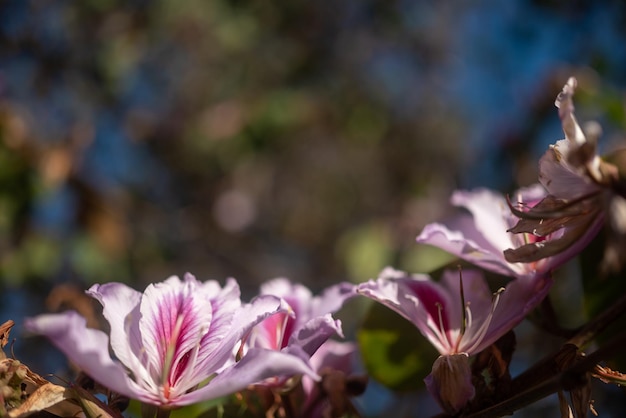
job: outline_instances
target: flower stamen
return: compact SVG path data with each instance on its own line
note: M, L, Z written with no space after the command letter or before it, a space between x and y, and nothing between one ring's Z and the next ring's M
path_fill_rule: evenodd
M436 301L435 305L437 309L438 313L439 327L439 331L441 336L446 338L447 341L448 339L448 335L446 331L446 327L443 320L443 307L441 303Z
M460 266L459 267L459 284L460 288L461 306L462 317L461 328L459 339L464 335L467 327L466 304L465 300L463 284L462 275L462 270Z
M474 343L470 346L465 348L464 352L473 352L476 346L478 346L482 341L487 333L488 329L493 318L493 315L498 305L501 294L505 291L505 288L500 288L493 294L492 299L491 309L489 313L477 331L474 339Z

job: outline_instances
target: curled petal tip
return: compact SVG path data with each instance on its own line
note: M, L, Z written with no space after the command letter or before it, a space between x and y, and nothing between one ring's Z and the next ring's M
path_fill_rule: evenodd
M572 94L573 92L577 86L577 79L573 76L568 79L566 86L570 88L572 90Z
M555 106L561 110L561 112L572 111L573 113L573 107L572 98L574 94L577 87L577 79L574 77L570 77L567 82L563 87L561 92L558 95L555 101Z

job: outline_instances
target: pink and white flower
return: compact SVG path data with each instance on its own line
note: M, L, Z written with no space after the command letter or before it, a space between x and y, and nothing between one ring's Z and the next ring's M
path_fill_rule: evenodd
M413 323L438 351L442 357L434 363L432 372L425 380L430 391L446 411L453 413L461 409L474 395L468 358L489 346L518 324L545 296L549 290L551 282L546 278L539 276L532 280L513 280L504 288L494 293L490 291L482 274L477 270L464 270L460 279L458 271L445 271L440 283L433 281L428 275L418 274L411 275L402 271L386 268L376 281L371 280L358 286L358 293L375 300L390 308Z
M86 327L85 319L74 312L38 316L27 320L26 326L29 330L46 336L80 368L101 384L116 392L143 402L167 408L185 405L234 393L254 383L276 375L305 373L315 378L319 378L301 358L272 350L252 349L238 362L233 362L235 348L252 327L272 315L284 312L286 308L280 299L272 296L260 296L248 304L241 304L239 287L234 279L229 279L223 288L215 281L200 282L188 273L182 281L174 275L162 283L150 284L143 294L119 282L93 286L86 292L103 305L103 314L110 326L110 334ZM109 350L116 356L113 360Z
M513 262L533 262L552 257L561 258L570 258L580 252L595 236L604 224L607 212L612 213L609 202L623 204L623 198L615 196L612 191L618 175L616 167L602 160L596 153L596 145L599 128L596 124L585 136L574 115L573 97L577 82L571 77L554 103L559 111L565 138L550 146L539 162L539 180L549 194L540 202L532 206L513 208L514 212L520 219L511 232L534 236L540 239L517 248L511 248L505 252L506 259Z
M358 286L357 292L381 303L412 322L442 355L462 353L475 354L490 345L520 322L529 311L533 309L549 289L549 280L539 279L532 281L514 280L495 293L490 290L480 270L463 270L461 280L458 271L450 270L445 271L440 282L433 281L427 274L411 274L390 268L382 271L377 280L371 280Z
M281 298L289 309L285 312L270 316L254 327L247 341L246 347L257 347L294 353L309 357L315 353L321 345L334 335L343 336L340 320L335 320L331 314L340 309L346 300L356 295L354 285L347 283L343 283L329 287L320 296L314 296L309 289L300 284L295 284L284 278L276 278L262 285L260 291L261 295L269 295Z

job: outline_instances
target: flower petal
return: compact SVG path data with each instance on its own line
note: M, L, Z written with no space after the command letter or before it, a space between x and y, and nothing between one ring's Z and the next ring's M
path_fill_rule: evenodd
M95 283L86 293L99 301L103 307L103 315L109 323L111 348L120 361L132 370L137 370L143 367L138 357L143 345L139 328L139 305L143 294L123 284L119 283L109 283L101 285Z
M291 283L287 278L277 278L264 283L260 289L260 295L272 295L285 299L295 313L296 313L296 318L302 314L308 315L308 307L313 296L310 290L303 285Z
M516 269L514 264L508 263L504 258L502 251L508 247L498 250L491 247L491 244L481 245L475 236L483 236L472 227L462 230L452 230L440 223L432 223L426 225L416 240L420 243L432 245L485 269L500 274L508 276L520 274L520 270Z
M478 352L492 344L499 338L522 321L546 296L549 292L553 283L549 275L538 275L532 278L519 278L509 282L500 296L500 299L490 324L488 332L478 346L474 347L474 352Z
M212 311L212 319L209 331L203 337L201 343L200 362L204 353L210 353L218 349L222 343L222 341L229 333L234 324L233 319L237 310L241 307L240 292L239 286L234 279L229 278L222 289L216 281L208 281L204 283L201 290L204 295L205 304L211 307Z
M296 345L302 348L309 356L316 352L319 347L333 335L343 336L341 325L341 321L333 319L330 313L323 316L314 317L301 327L289 340L288 345Z
M229 367L219 374L205 386L181 396L177 399L175 404L179 406L186 405L210 399L214 399L234 393L243 389L250 385L272 377L299 374L305 374L316 380L321 379L303 359L291 354L287 354L279 351L251 348L241 361Z
M25 323L25 329L45 336L51 340L55 346L61 350L70 360L98 382L115 392L136 399L149 402L153 401L153 396L130 379L124 367L117 362L113 361L109 353L109 340L106 334L98 330L87 328L85 319L73 310L60 314L49 314L27 319Z
M146 354L146 359L150 365L153 376L163 388L165 398L169 398L192 387L196 383L181 379L189 369L187 365L190 353L199 343L201 339L208 330L212 319L212 310L206 305L207 301L202 296L202 292L198 292L199 284L192 276L187 276L183 283L178 277L173 276L161 283L152 284L145 290L141 303L141 318L139 326ZM170 387L173 391L170 395Z
M510 209L504 197L499 194L487 189L480 188L472 191L455 191L451 198L451 202L455 205L467 208L472 214L476 230L491 244L494 249L501 251L511 247L511 235L506 231L513 225L506 221L512 219Z
M283 298L291 309L290 315L274 316L266 320L255 329L256 336L255 340L251 342L253 346L268 348L282 349L287 345L300 345L308 354L313 354L322 343L332 335L336 334L342 336L340 321L334 321L330 314L339 309L347 299L356 295L355 286L346 282L327 288L321 296L313 297L309 289L302 285L291 283L288 279L278 278L265 283L261 288L261 294L272 295Z
M223 367L230 361L234 361L234 354L236 346L245 335L256 325L271 315L281 312L286 312L288 308L281 299L268 295L259 295L252 302L241 306L233 317L229 328L222 331L225 333L218 346L214 346L209 352L206 345L201 344L195 368L196 381L201 382L206 376L206 371L217 371Z
M311 302L310 317L313 318L324 315L328 313L334 313L340 309L346 301L356 295L356 286L348 282L344 282L331 286L325 289L321 295L314 297Z
M567 161L569 154L573 152L576 145L565 139L558 141L548 149L540 159L539 164L539 180L552 196L553 195L558 198L571 200L582 196L596 192L600 189L599 185L595 183L588 177L578 169L569 165Z
M343 372L347 375L352 374L355 360L358 354L358 346L352 342L341 342L329 339L323 344L319 348L310 358L310 363L313 369L319 373L325 368L329 368ZM316 382L306 375L302 379L302 383L305 393L310 394ZM311 400L310 395L308 400Z
M375 282L371 280L358 286L357 291L361 294L377 301L393 310L414 324L439 352L443 354L450 352L455 341L455 336L445 332L452 329L460 330L460 314L455 317L447 314L451 310L460 310L441 285L433 281L426 275L408 275L407 273L390 268L386 268ZM454 325L450 326L450 321L455 321Z

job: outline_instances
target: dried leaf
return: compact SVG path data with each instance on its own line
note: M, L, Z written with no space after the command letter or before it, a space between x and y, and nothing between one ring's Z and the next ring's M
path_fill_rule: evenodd
M61 402L71 398L71 392L66 388L51 383L47 383L36 390L22 403L22 405L8 412L9 418L25 417L33 413L45 410Z
M24 379L24 382L31 384L37 387L39 387L49 383L48 380L45 379L38 374L32 371L26 366L22 366L26 369L26 375Z
M11 328L15 325L14 321L10 320L7 320L6 322L1 325L0 326L0 347L3 348L5 347L9 340L9 335Z
M622 386L626 386L626 374L611 369L607 367L596 365L593 371L592 375L600 380L605 383L611 383L616 384Z

